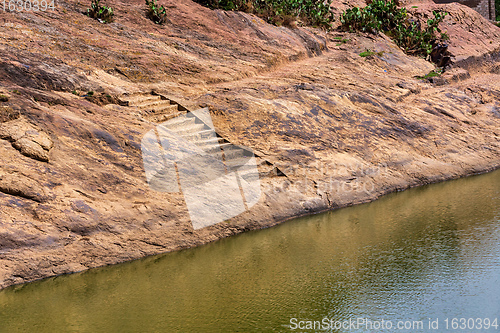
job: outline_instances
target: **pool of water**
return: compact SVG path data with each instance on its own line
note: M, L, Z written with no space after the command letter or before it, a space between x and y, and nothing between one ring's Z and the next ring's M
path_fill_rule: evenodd
M123 264L13 287L0 291L0 332L363 332L500 332L500 170L488 174L427 186L389 195L375 202L293 220L272 228L243 234L200 247ZM487 318L491 323L486 331ZM349 321L361 324L354 327Z

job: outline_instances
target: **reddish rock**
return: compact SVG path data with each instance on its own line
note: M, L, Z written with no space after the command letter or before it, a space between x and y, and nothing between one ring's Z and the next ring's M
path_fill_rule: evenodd
M441 87L416 79L435 68L424 59L407 56L386 36L360 35L303 28L291 29L267 25L260 19L244 13L212 11L187 0L166 2L170 19L162 27L145 18L143 0L114 1L116 16L114 23L104 25L81 14L87 4L62 0L56 2L56 11L44 13L4 13L0 19L0 90L10 95L8 101L0 103L0 287L194 246L246 231L274 225L295 216L369 201L396 190L491 170L500 166L500 112L500 78L497 71L500 30L467 7L456 4L419 3L413 11L424 19L436 8L451 12L443 24L450 37L450 50L455 56L455 67ZM159 193L148 187L140 148L143 136L171 116L208 106L217 132L228 142L248 147L256 152L263 193L258 203L248 211L228 221L194 231L181 193ZM358 55L369 48L377 53L368 59ZM339 36L349 40L337 46Z

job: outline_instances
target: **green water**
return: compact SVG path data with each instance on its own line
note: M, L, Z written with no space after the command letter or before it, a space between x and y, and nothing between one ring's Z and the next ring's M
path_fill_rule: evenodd
M390 195L372 203L294 220L273 228L247 233L197 248L150 258L134 262L14 287L0 292L0 332L324 332L500 332L500 170L489 174L428 186ZM292 330L291 319L322 321L325 317L332 322L367 318L373 321L422 321L426 327L406 330L359 328ZM445 324L447 317L450 325L453 318L498 318L498 328L478 329L478 324L468 329L447 330ZM429 318L439 319L437 331L428 328Z

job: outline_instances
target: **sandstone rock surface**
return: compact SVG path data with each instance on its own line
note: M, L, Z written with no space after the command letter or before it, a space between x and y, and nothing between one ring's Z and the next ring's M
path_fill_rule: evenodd
M492 170L500 166L500 30L469 8L456 4L438 5L424 1L412 9L427 17L434 8L451 12L442 26L451 37L450 49L455 55L455 66L438 85L417 79L435 68L423 59L407 56L386 36L360 35L303 28L291 29L267 25L260 19L243 13L212 11L188 0L166 1L170 21L159 27L144 17L143 0L115 1L116 22L104 25L81 14L87 4L76 0L59 0L53 13L4 13L0 19L0 91L10 96L0 107L0 287L199 245L248 230L272 226L295 216L367 202L393 191ZM225 141L251 148L257 156L262 192L259 202L247 212L211 227L193 230L182 193L159 193L148 187L141 152L141 139L159 122L185 109L208 107L217 132ZM368 48L379 54L368 59L358 55ZM338 46L338 37L350 40Z
M28 122L23 118L8 121L0 124L0 138L11 141L14 148L18 150L24 155L40 161L47 162L49 161L49 154L50 150L53 146L53 143L51 139L46 133L36 130L35 127Z

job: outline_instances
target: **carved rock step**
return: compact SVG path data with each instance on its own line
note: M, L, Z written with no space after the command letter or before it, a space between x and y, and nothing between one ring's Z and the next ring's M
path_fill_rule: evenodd
M175 104L171 104L170 100L156 100L152 101L145 101L132 106L138 108L142 110L148 110L146 109L153 110L158 110L162 109L173 108L177 109L179 107Z
M211 137L213 138L208 138L194 142L197 146L202 148L204 149L208 149L217 147L218 148L220 143L219 140L219 138L215 137Z
M177 126L170 128L169 129L176 133L178 135L182 136L201 132L208 129L204 124L198 123L193 123L195 124L188 123L187 125L181 126Z
M195 131L199 131L205 128L205 125L200 123L196 123L196 118L192 117L178 117L173 119L161 125L166 128L178 134L194 132Z
M145 119L151 122L160 123L167 121L178 116L182 115L184 113L178 112L174 113L146 113L144 116Z
M205 153L213 155L214 157L221 158L222 156L222 149L220 149L229 145L233 145L230 143L223 143L221 144L204 147L204 149ZM216 138L219 140L220 140L220 138Z
M161 100L161 96L148 94L133 94L131 95L124 95L120 100L127 103L128 106L136 106L139 104L144 103L150 101L156 101Z
M239 168L230 170L238 173L238 175L244 179L249 180L257 180L260 174L258 170L257 170L255 166L249 167L245 165Z
M224 148L224 154L226 161L231 161L239 159L247 159L252 156L249 154L253 154L252 153L243 149L242 149L237 146L232 146L235 148L233 149L229 146Z
M164 104L160 105L155 105L150 108L142 108L142 110L150 110L155 112L153 113L164 113L162 114L171 113L176 113L180 111L178 108L178 105L174 104ZM181 112L184 114L185 114L185 112Z
M229 143L219 145L224 149L209 149L208 153L221 160L223 155L225 160L232 165L241 161L235 161L239 159L246 162L252 156L251 152L243 149L230 143Z
M215 132L211 129L204 129L204 127L199 131L186 131L181 133L180 136L187 140L191 142L195 142L197 141L215 137ZM197 125L196 127L192 127L195 128L199 128ZM203 125L201 124L195 124L198 125Z
M186 139L192 143L198 144L197 143L203 144L204 142L213 141L211 140L216 139L218 140L214 131L210 130L203 130L203 131L192 133L187 133L180 135L185 139Z
M121 102L129 107L138 109L146 120L151 122L160 123L166 122L174 118L186 113L185 109L181 107L176 103L163 96L144 93L136 93L129 95L125 95L120 98Z
M236 168L244 167L244 166L250 162L250 156L247 157L243 156L242 157L234 158L227 158L226 156L226 164L231 167ZM252 167L252 165L249 166Z
M178 109L176 105L164 105L166 106L157 107L159 108L154 107L150 109L142 109L141 112L146 116L170 115L176 115L176 116L181 114ZM173 117L169 117L169 119L171 118Z

